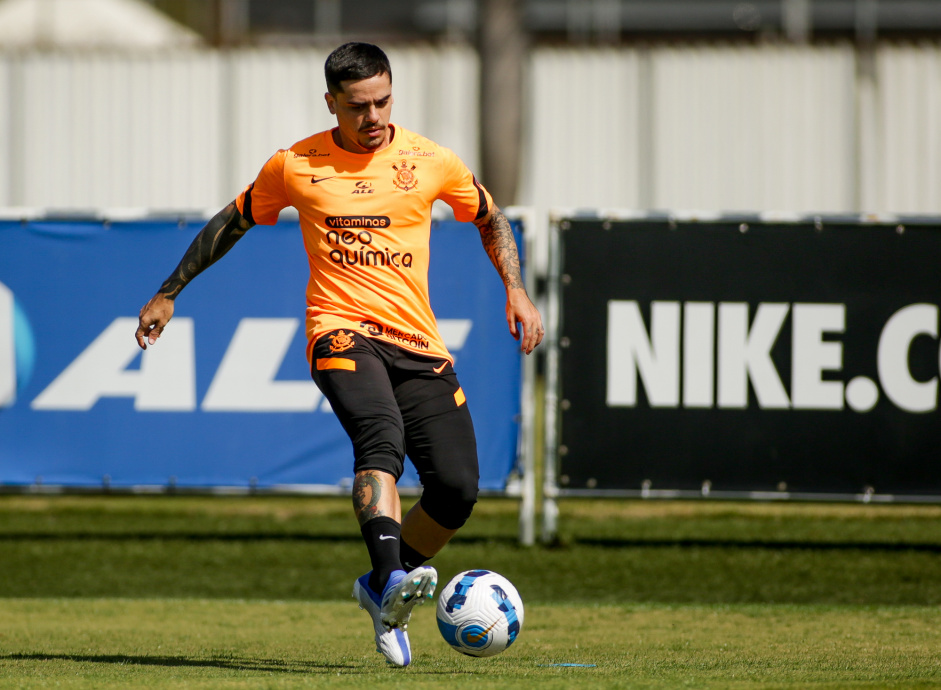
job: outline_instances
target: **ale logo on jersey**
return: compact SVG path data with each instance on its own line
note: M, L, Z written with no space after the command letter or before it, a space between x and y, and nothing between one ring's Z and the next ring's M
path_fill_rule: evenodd
M0 282L0 408L12 406L16 401L17 393L25 388L31 378L35 362L35 342L30 324L21 306L16 300L12 291Z

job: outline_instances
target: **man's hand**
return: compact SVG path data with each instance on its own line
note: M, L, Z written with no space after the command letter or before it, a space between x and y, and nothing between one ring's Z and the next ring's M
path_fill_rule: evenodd
M507 289L506 316L510 332L516 340L521 341L521 351L528 355L542 342L544 331L540 314L529 298L523 284L520 266L519 254L510 224L500 209L494 206L485 217L474 221L480 233L483 246Z
M139 326L135 334L139 347L146 350L148 343L153 346L162 333L166 325L172 317L174 309L174 301L158 293L141 309L139 319Z
M507 301L506 310L509 329L514 338L521 341L521 351L528 355L541 343L544 335L544 329L540 314L529 298L525 290L521 288L512 288L507 290Z
M205 225L194 239L171 276L163 283L158 292L141 310L139 326L135 335L140 348L146 350L148 344L154 345L173 314L175 298L192 279L220 258L255 224L253 219L242 216L234 200L220 211Z

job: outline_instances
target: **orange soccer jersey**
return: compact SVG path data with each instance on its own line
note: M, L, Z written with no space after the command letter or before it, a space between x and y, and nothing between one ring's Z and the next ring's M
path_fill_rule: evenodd
M439 334L429 301L428 286L429 248L432 204L437 198L449 203L457 220L466 222L485 216L492 206L492 198L451 150L395 125L391 145L373 154L349 153L335 144L331 131L320 132L272 155L255 180L235 200L241 214L260 224L275 224L280 210L290 205L297 208L311 272L307 290L306 324L309 360L314 343L320 336L337 329L347 329L380 338L421 354L452 360Z

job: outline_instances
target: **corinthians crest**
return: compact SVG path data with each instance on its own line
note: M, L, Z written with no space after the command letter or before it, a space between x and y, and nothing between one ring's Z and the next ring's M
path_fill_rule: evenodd
M351 348L355 345L351 334L349 334L342 330L341 330L335 335L329 335L330 341L331 341L330 348L331 352L336 353L342 352Z
M408 161L404 159L397 165L393 163L392 167L396 171L393 180L394 186L404 191L408 191L416 187L418 181L413 171L417 168L414 164L410 165Z

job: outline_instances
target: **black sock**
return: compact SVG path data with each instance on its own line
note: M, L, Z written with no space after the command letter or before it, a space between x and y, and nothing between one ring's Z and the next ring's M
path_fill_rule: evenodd
M431 557L425 556L417 551L403 540L400 549L400 557L403 567L406 572L410 571L426 563Z
M400 559L400 546L401 528L400 524L390 517L381 516L369 520L361 526L361 531L368 550L373 569L369 579L369 585L374 592L381 593L391 573L395 570L402 570Z

